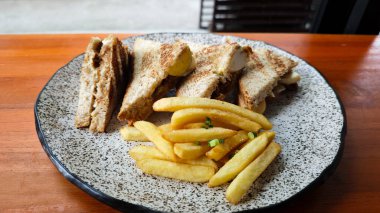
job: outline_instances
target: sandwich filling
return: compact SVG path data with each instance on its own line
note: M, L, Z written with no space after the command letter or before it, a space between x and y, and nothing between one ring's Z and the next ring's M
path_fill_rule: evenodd
M195 71L186 77L179 88L177 88L177 96L213 98L221 100L225 100L227 96L232 93L232 89L237 80L241 70L244 66L246 62L249 49L246 47L242 47L236 43L228 42L222 45L204 45L189 43L190 48L193 53L194 59L193 58Z

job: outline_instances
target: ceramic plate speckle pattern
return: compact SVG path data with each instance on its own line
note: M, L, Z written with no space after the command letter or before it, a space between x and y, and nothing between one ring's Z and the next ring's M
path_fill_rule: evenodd
M74 116L77 108L80 69L83 58L82 54L57 71L41 92L35 106L36 128L43 147L55 165L66 178L96 198L120 210L133 210L175 212L233 212L271 207L277 205L294 197L329 174L337 164L342 151L345 132L345 119L344 110L335 92L317 70L299 58L263 42L234 37L230 37L231 40L254 47L266 47L280 54L291 58L300 64L294 69L302 76L297 91L287 91L269 103L266 115L273 123L277 141L283 149L280 155L258 179L239 205L230 205L225 198L226 185L221 187L208 188L206 184L196 184L143 174L128 155L128 150L139 143L123 141L118 131L121 125L114 116L106 134L92 134L86 129L75 129L74 124ZM171 42L178 39L207 44L216 44L224 41L225 37L211 34L160 33L138 36L148 39L164 42ZM168 121L169 113L154 114L150 119L157 123ZM131 48L136 36L123 41Z

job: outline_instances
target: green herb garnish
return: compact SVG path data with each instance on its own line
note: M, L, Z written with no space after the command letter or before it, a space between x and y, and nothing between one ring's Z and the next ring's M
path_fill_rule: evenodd
M224 140L221 141L221 139L212 139L214 140L210 140L208 143L209 147L214 147L224 142Z
M255 138L256 136L257 138L257 134L253 132L249 132L248 134L248 138L251 140Z
M207 116L203 126L201 127L206 129L213 128L212 122L210 118L208 117Z

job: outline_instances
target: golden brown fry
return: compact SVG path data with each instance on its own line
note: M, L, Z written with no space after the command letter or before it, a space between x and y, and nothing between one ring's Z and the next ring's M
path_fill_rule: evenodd
M275 132L271 131L265 131L261 132L257 135L259 136L264 134L268 137L268 141L270 142L274 139L275 135ZM237 149L239 149L239 150L243 148L250 142L250 140L248 141L247 142L240 145Z
M221 127L227 129L235 130L239 130L239 128L235 126L231 125L216 121L212 121L213 128L214 127ZM205 123L199 122L195 123L184 124L183 129L192 129L201 128L205 128Z
M230 203L237 204L246 193L252 185L253 183L263 172L270 164L281 151L281 146L275 142L271 142L265 150L252 162L242 171L236 177L231 183L227 189L226 194L227 199Z
M121 128L120 131L122 138L127 141L133 141L146 142L150 140L140 131L134 127L126 126L125 126Z
M130 156L136 161L149 158L165 160L171 160L154 146L136 146L129 150L129 152Z
M237 153L209 180L208 186L211 187L218 186L228 182L234 178L250 163L264 150L269 142L266 134L264 134L252 140L242 149Z
M180 180L192 182L207 182L210 178L215 172L214 168L208 166L188 165L190 164L178 163L164 160L154 159L143 159L136 162L137 165L144 173L166 177Z
M233 113L223 111L215 109L190 108L189 108L188 109L184 109L174 112L171 121L171 125L173 129L178 129L184 126L185 124L203 121L208 117L213 121L217 121L221 122L238 127L244 130L249 131L256 132L261 128L260 124L254 122L246 118L240 116Z
M160 130L152 123L145 121L138 121L134 123L134 126L144 134L149 140L153 142L160 151L171 159L171 160L176 161L176 156L173 149L173 144L162 137L162 134Z
M149 140L143 133L136 128L134 127L129 126L125 126L120 129L120 131L121 135L124 140L129 141L148 142ZM169 123L161 125L158 127L162 133L163 132L171 131L171 124Z
M236 134L236 131L228 129L221 128L219 127L214 127L216 128L203 129L205 128L191 129L185 129L175 130L168 132L163 133L164 138L172 142L177 143L185 143L201 141L208 141L214 139L223 139L229 137L230 137Z
M171 125L170 123L166 123L168 124L163 124L158 127L162 133L171 131L172 130Z
M250 120L258 123L265 129L271 129L272 125L266 117L262 115L236 105L221 101L213 99L204 98L186 97L171 97L169 98L164 98L157 101L153 104L154 111L168 111L172 112L188 108L197 108L218 109L224 111L233 113L246 118Z
M236 126L226 123L221 122L216 120L212 121L213 126L216 127L220 127L233 130L240 130L240 128Z
M205 143L201 143L198 145L194 143L177 143L175 144L174 145L174 151L177 156L182 159L196 159L200 157L206 153L211 148Z
M194 129L203 128L205 124L200 122L196 123L190 123L183 126L183 129Z
M130 156L136 161L149 158L157 159L166 160L170 161L170 159L161 152L155 147L151 146L136 146L129 150L129 152ZM193 160L177 159L177 162L182 163L193 165L208 166L212 167L217 171L218 167L214 161L204 156L200 156L202 157Z
M247 141L248 139L247 132L242 130L243 131L240 131L235 135L224 140L224 143L219 144L206 153L206 156L211 159L218 161L224 157L226 155L232 150L241 144Z

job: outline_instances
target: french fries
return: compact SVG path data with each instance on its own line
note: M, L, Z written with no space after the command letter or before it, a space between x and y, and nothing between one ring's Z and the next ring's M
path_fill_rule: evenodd
M187 129L175 130L163 133L163 137L168 140L175 143L185 143L201 141L208 141L214 139L223 139L232 136L236 134L236 131L222 128L218 127L213 127L215 128L203 129L205 128L191 129Z
M134 127L127 126L120 128L120 132L123 139L127 141L134 141L145 142L150 140L140 131Z
M155 147L151 146L136 146L129 150L129 152L130 156L136 161L137 161L150 158L155 159L166 160L170 161L170 159L161 152ZM182 163L193 165L208 166L214 168L216 172L218 168L217 164L213 161L204 156L201 157L194 160L191 160L177 159L177 162Z
M160 99L153 104L154 111L167 111L174 112L171 118L171 122L157 127L152 123L144 121L138 121L134 123L134 127L122 127L120 132L124 140L143 141L152 141L155 146L135 146L129 150L129 154L136 162L137 167L141 169L143 173L192 182L208 182L209 187L219 186L232 180L226 192L226 199L233 204L239 203L250 187L281 151L281 146L272 141L276 134L272 131L259 131L262 129L267 130L272 128L272 124L262 115L229 103L216 100L201 98L176 97Z
M174 153L173 146L173 144L162 137L161 131L153 124L149 122L145 121L138 121L134 123L134 126L139 130L151 141L156 145L157 149L170 158L171 160L176 161L177 157Z
M205 154L211 148L205 143L200 143L199 145L194 143L178 143L174 144L174 151L177 156L182 159L196 159Z
M236 105L214 99L202 98L178 97L172 97L168 98L164 98L157 101L153 104L153 111L168 111L172 112L188 108L198 108L217 109L228 112L233 113L242 117L244 117L252 121L260 124L263 128L267 130L272 128L272 125L266 117L260 114L243 108Z
M206 156L211 159L218 161L221 159L232 150L248 140L247 132L242 130L243 131L240 131L235 135L226 139L225 139L224 143L220 144L219 144L211 149L210 151L206 152Z
M131 141L146 142L150 140L140 131L135 127L127 126L125 126L120 129L120 131L121 135L124 140L129 141ZM169 122L168 124L164 124L159 126L160 131L163 132L171 131L171 125Z
M208 184L209 187L213 187L221 185L228 182L234 178L250 163L264 150L269 142L266 133L252 140L242 149L237 153L211 178Z
M136 161L137 167L141 169L144 173L148 174L161 176L185 181L194 182L207 182L210 178L215 172L214 168L208 166L188 165L190 164L178 163L164 160L154 159L141 159L143 160Z
M185 124L197 122L205 120L206 117L209 117L213 121L215 120L221 122L238 127L244 130L249 131L256 132L261 129L261 125L246 118L240 116L233 113L223 111L215 109L190 108L189 108L174 112L171 119L171 125L172 129L178 129L184 126Z
M227 189L226 194L227 199L230 203L237 204L246 193L249 189L253 183L263 172L270 164L276 157L281 151L281 146L275 142L271 142L268 146L263 152L241 172L237 176L231 183Z

